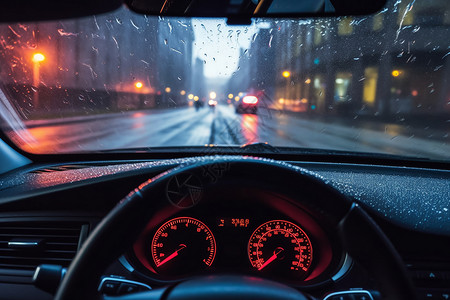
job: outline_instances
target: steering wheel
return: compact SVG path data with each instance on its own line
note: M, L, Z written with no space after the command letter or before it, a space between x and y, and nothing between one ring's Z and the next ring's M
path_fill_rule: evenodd
M145 182L128 194L100 223L85 242L71 264L55 296L56 300L83 299L108 299L97 291L99 280L106 268L131 247L150 220L161 209L176 205L166 198L166 188L170 179L185 173L193 174L200 179L203 191L249 187L264 189L295 197L302 194L302 206L322 216L330 226L337 228L344 247L349 254L369 271L377 281L383 297L390 299L416 299L412 285L399 255L385 235L362 207L352 201L320 177L304 169L285 163L267 159L231 156L193 158L179 166L163 173ZM223 276L217 275L197 278L178 283L167 287L113 298L121 300L129 299L190 300L213 299L222 300L249 299L270 300L308 299L305 294L293 288L270 280L241 276ZM223 170L211 178L210 170Z

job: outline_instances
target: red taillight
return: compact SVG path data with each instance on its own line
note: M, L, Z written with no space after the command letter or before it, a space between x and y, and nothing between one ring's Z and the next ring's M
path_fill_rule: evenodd
M245 96L243 99L243 103L248 104L257 104L258 102L258 98L254 96Z

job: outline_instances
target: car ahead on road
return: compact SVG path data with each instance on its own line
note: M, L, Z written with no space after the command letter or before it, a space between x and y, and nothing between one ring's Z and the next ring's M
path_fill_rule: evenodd
M214 108L216 107L218 103L217 100L211 99L208 101L208 104L210 108Z
M252 95L245 95L238 101L237 102L235 109L236 113L243 114L241 113L246 113L257 114L258 108L258 104L259 100L256 96Z
M450 70L448 0L391 0L381 7L378 1L294 1L189 1L91 0L65 1L14 0L0 4L0 278L0 299L200 300L205 299L316 300L447 299L450 291L450 183L448 76ZM221 89L233 91L264 90L264 115L236 115L230 105L218 105L213 113L194 109L188 100L203 100L208 91ZM347 111L341 115L334 95L348 99ZM248 106L259 100L249 96Z

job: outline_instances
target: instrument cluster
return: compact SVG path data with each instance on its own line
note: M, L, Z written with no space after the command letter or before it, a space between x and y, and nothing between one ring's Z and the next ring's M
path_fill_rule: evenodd
M140 270L155 279L168 281L182 279L195 275L216 274L245 274L271 278L303 285L312 284L323 280L339 267L342 255L330 236L314 217L291 202L271 195L267 201L258 201L258 208L252 199L229 201L223 206L211 203L193 209L177 211L173 213L165 211L157 214L161 220L153 220L135 244L132 252L129 256L135 265L141 266Z

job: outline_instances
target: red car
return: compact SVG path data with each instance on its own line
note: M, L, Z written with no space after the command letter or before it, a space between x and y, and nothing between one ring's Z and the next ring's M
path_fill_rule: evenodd
M241 101L239 101L236 107L236 113L250 113L255 114L257 113L259 100L256 96L251 95L247 95L243 97Z

